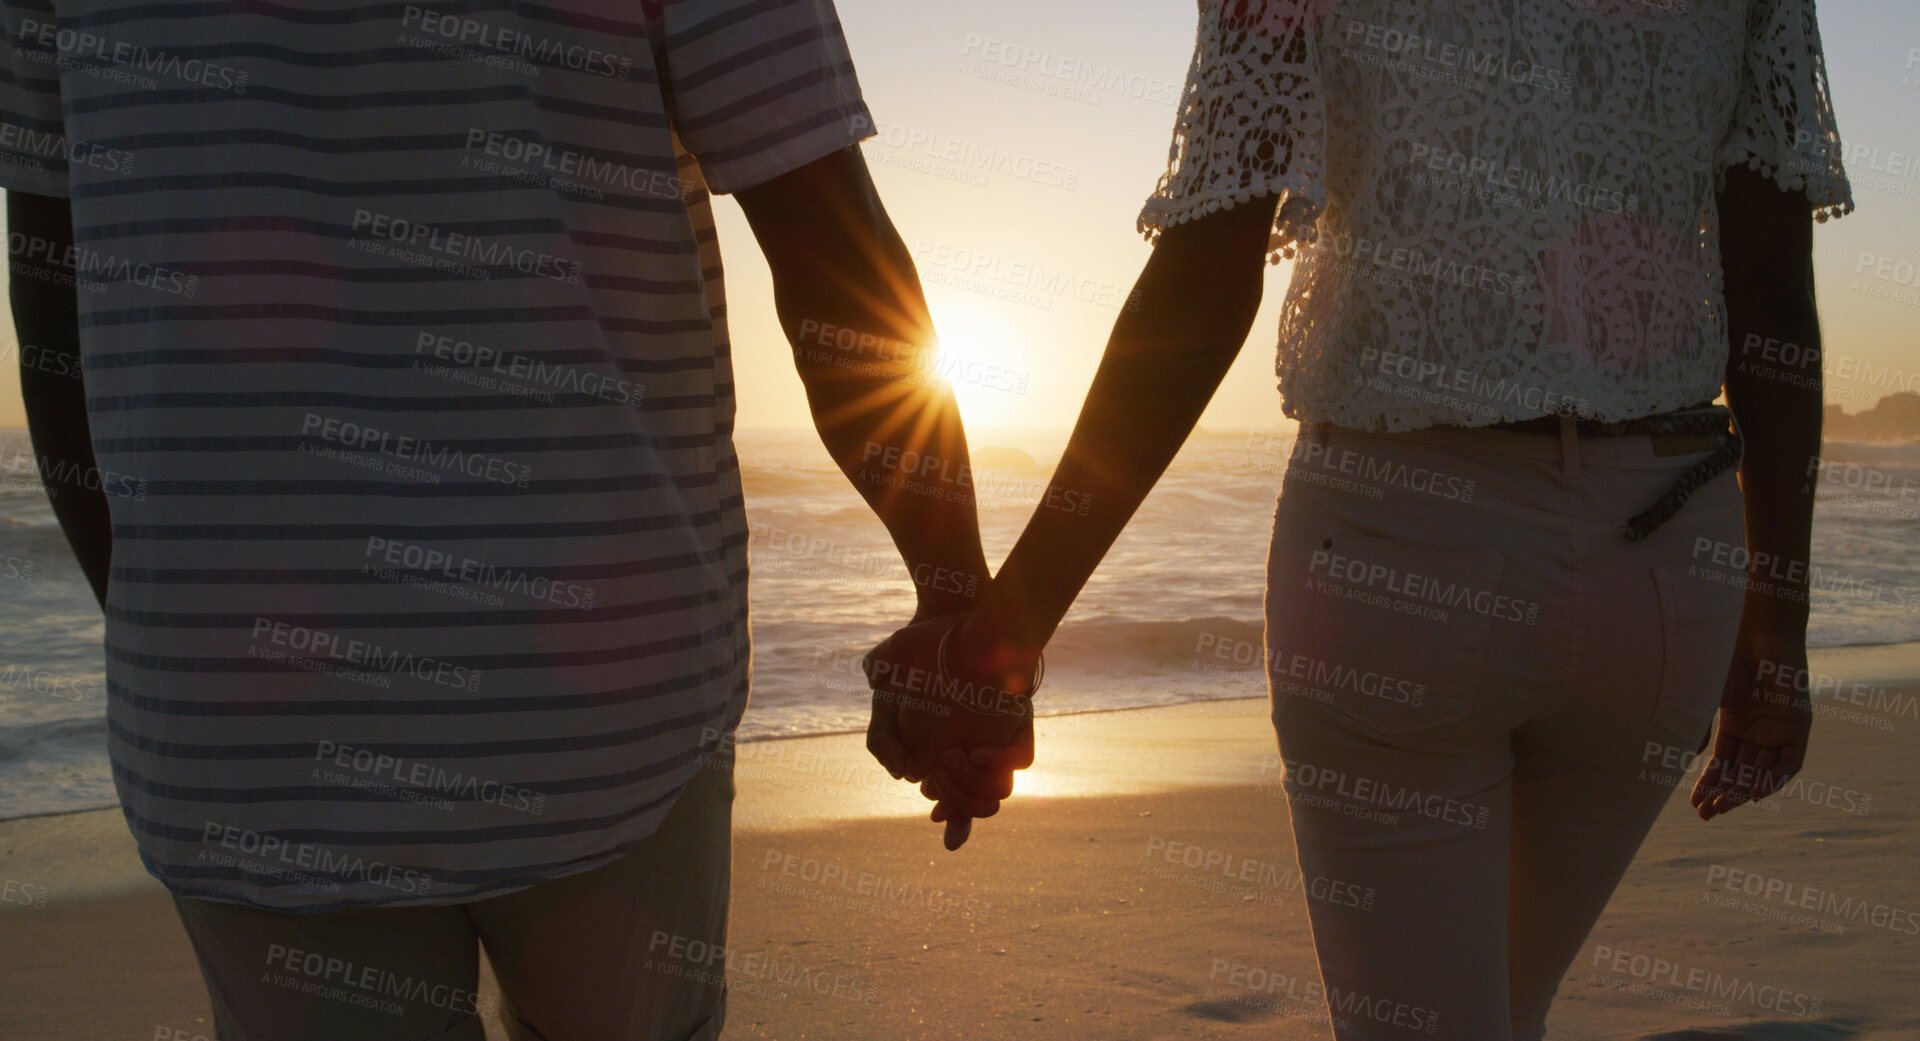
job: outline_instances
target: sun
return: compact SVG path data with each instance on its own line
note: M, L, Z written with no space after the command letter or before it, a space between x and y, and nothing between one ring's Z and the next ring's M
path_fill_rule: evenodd
M1031 364L1033 357L1017 328L1000 317L971 306L934 307L933 317L941 348L931 366L932 373L944 379L953 390L968 430L1019 425L1024 418L1029 424L1034 377Z

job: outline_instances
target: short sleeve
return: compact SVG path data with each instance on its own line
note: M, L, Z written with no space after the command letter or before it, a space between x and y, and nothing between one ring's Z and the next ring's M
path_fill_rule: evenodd
M1313 240L1313 227L1325 205L1325 117L1319 58L1317 9L1325 5L1309 0L1202 0L1196 49L1178 111L1168 169L1139 217L1138 228L1151 240L1168 227L1269 194L1280 196L1270 260L1290 257Z
M4 0L1 4L5 37L0 43L0 186L8 190L63 198L68 196L68 157L71 150L64 130L59 79L59 57L54 14L49 0Z
M1842 148L1833 111L1813 0L1753 0L1750 9L1743 75L1732 121L1717 153L1716 172L1744 164L1764 174L1784 191L1805 191L1819 220L1845 215L1855 209L1842 162Z
M873 134L873 121L861 97L850 54L831 0L663 0L653 21L662 88L675 133L698 161L708 188L722 194L749 188L866 139Z

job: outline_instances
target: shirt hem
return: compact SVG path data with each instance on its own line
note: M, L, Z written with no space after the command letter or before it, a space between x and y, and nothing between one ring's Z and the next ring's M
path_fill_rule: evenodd
M751 189L874 136L874 122L862 103L843 114L837 119L750 157L710 165L700 164L704 179L711 193L723 195Z
M1290 397L1283 403L1283 414L1303 424L1324 422L1347 429L1371 433L1402 433L1443 426L1471 429L1559 414L1555 411L1522 408L1498 408L1486 413L1462 410L1389 408L1369 409L1360 405L1303 406ZM1709 390L1686 388L1664 391L1627 403L1607 402L1605 407L1591 405L1575 411L1576 418L1607 422L1620 422L1676 410L1719 397L1720 387Z
M1324 197L1317 187L1304 178L1283 176L1269 178L1258 187L1229 191L1212 191L1178 197L1161 194L1148 198L1136 222L1136 229L1152 244L1166 229L1250 202L1258 196L1275 195L1281 199L1276 209L1267 257L1269 264L1294 258L1301 248L1311 245L1315 239L1317 222L1325 207Z
M49 171L39 171L24 169L11 163L0 162L0 188L8 192L16 192L62 199L71 199L71 184L66 175Z

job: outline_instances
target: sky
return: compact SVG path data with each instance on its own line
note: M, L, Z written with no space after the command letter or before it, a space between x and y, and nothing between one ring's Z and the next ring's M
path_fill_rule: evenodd
M921 272L966 421L972 430L1069 428L1116 315L1151 248L1134 230L1135 216L1165 166L1176 101L1193 48L1194 4L1137 0L974 0L965 4L839 0L838 8L879 134L864 146L876 183ZM1859 212L1816 230L1816 270L1827 355L1828 399L1856 412L1887 392L1920 387L1920 116L1920 10L1909 0L1842 0L1819 10L1831 82ZM809 422L801 389L774 314L768 272L733 201L718 202L743 427L805 427ZM1272 371L1279 313L1291 265L1268 268L1265 302L1245 350L1201 423L1214 429L1285 427ZM8 350L0 370L0 427L22 424L15 356Z

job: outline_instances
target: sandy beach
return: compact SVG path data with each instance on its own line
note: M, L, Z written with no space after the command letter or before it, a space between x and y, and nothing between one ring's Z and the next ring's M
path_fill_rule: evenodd
M1041 719L1038 763L1001 817L980 823L965 850L946 854L918 796L871 765L857 734L758 742L741 746L735 846L729 1038L840 1041L871 1038L1128 1041L1167 1038L1317 1039L1329 1036L1305 917L1311 888L1296 875L1281 777L1264 701L1242 700ZM1863 685L1823 705L1803 783L1764 805L1703 825L1677 793L1561 989L1549 1036L1558 1041L1913 1041L1920 1033L1920 883L1913 738L1920 730L1920 661L1911 648L1816 651L1814 670ZM14 1041L186 1039L211 1035L206 1002L188 947L161 887L141 871L117 810L0 822L0 977L8 981L4 1036Z

